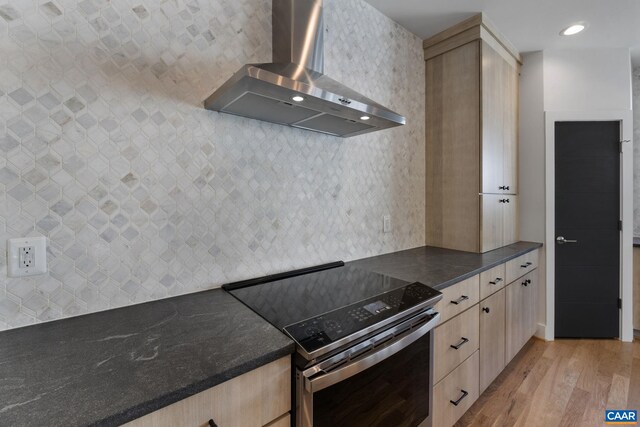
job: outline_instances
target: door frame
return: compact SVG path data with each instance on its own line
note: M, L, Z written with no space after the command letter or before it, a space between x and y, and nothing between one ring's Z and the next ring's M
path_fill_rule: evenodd
M621 125L621 140L630 140L622 145L622 151L620 165L620 211L623 229L620 236L620 297L622 301L622 308L620 314L620 339L630 343L633 339L633 280L632 276L633 248L633 114L631 110L605 110L601 111L545 111L545 218L546 304L546 324L544 330L544 339L551 341L555 339L555 123L569 121L619 121Z

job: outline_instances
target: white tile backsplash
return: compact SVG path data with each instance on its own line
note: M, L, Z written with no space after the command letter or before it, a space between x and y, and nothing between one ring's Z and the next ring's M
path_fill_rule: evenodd
M30 278L7 279L4 257L0 264L0 330L216 287L222 283L340 259L352 259L421 245L424 241L424 62L420 40L361 0L325 0L325 71L329 76L407 116L407 126L344 140L323 135L204 110L201 102L243 64L271 61L271 2L267 0L117 0L0 1L0 252L4 252L7 238L29 235L49 236L49 274ZM382 216L392 215L393 232L383 235Z

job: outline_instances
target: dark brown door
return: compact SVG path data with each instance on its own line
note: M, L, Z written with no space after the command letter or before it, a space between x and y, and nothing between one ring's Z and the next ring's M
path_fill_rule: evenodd
M555 260L555 337L619 337L619 311L620 231L619 227L620 213L620 121L582 121L578 122L555 122L555 219L556 223Z

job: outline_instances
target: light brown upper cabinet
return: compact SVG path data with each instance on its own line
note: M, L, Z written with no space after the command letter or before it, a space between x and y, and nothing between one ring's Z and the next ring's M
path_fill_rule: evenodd
M427 245L474 252L484 252L516 242L518 238L518 185L517 181L518 129L518 87L520 55L499 33L482 13L424 41L426 68L426 241Z

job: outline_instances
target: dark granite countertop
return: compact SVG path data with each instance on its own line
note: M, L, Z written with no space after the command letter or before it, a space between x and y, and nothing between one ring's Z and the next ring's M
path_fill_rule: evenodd
M0 333L0 426L115 426L134 419L221 383L293 352L294 342L223 290L213 290L7 331Z
M640 247L640 237L634 237L633 240L633 246L636 247Z
M541 243L525 242L519 242L482 254L464 252L426 246L358 260L348 263L351 265L412 282L417 281L440 290L521 255L541 247Z
M70 426L115 426L134 419L207 389L293 352L294 342L223 290L211 290L68 319L0 332L0 425L21 426L59 425ZM409 281L419 281L438 290L542 246L538 243L520 242L485 254L478 254L428 247L422 247L354 261L349 264Z

